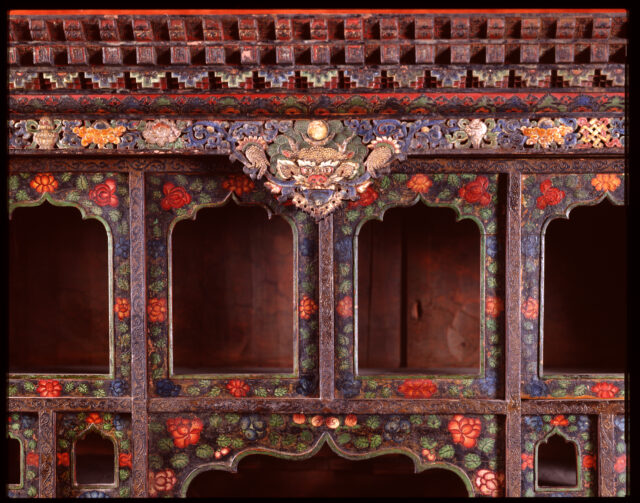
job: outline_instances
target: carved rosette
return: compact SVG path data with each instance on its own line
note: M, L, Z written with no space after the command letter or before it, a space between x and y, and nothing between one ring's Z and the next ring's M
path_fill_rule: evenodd
M244 171L254 179L266 178L265 185L282 202L289 200L298 208L313 216L318 221L330 214L346 200L355 200L368 185L371 179L383 173L390 163L400 152L399 142L391 137L375 137L367 147L359 136L340 121L304 120L294 122L294 126L276 136L268 144L264 139L251 136L238 141L236 151L243 155L238 156L245 166Z

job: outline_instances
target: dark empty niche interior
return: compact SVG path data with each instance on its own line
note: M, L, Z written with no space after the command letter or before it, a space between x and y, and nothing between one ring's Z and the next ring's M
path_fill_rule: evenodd
M15 208L9 226L9 373L109 373L109 323L108 238L104 224L94 219L83 220L78 209L69 207L57 207L46 202L39 206Z
M304 460L286 460L264 455L254 455L244 458L239 464L237 473L209 469L195 477L188 487L187 497L313 497L321 498L334 497L386 497L390 498L413 497L464 497L469 495L462 479L452 471L439 468L428 469L420 473L414 473L414 462L403 454L389 454L365 460L350 460L340 457L326 445L311 458Z
M557 434L555 434L548 438L547 442L541 443L538 448L537 471L537 482L539 487L575 487L577 484L577 449L576 444L568 440Z
M8 437L6 440L6 446L7 474L7 484L16 485L20 484L21 480L21 455L22 447L20 441L12 437Z
M606 200L595 206L577 207L571 211L569 220L557 218L548 225L545 238L544 269L543 358L545 374L564 373L593 373L624 372L626 359L627 314L626 269L627 261L626 238L626 207L613 205Z
M358 282L358 365L360 374L388 372L411 372L445 374L462 374L479 372L480 322L480 233L476 223L467 219L456 222L456 213L448 208L435 208L419 203L409 208L397 208L386 211L383 222L372 220L363 225L357 238Z
M76 441L75 446L75 466L76 482L79 484L111 484L115 482L115 447L113 442L91 429L84 437Z
M260 207L239 206L231 203L222 207L201 209L195 221L187 220L177 223L172 234L173 362L174 374L211 373L293 372L294 324L293 279L293 234L291 226L282 217L274 216L269 220L266 211Z

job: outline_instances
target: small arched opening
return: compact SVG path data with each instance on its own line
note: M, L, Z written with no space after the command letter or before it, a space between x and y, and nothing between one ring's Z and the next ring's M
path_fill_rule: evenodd
M540 488L569 488L578 486L578 449L575 442L568 440L557 432L550 436L538 446L537 455L537 486Z
M79 485L106 485L115 483L115 472L116 454L114 442L110 439L106 438L92 428L86 432L84 436L76 441L74 445L75 469L75 483Z

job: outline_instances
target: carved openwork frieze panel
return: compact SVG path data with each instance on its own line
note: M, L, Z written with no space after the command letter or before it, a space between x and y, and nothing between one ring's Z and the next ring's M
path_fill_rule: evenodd
M56 487L57 497L114 497L127 498L131 496L133 459L131 417L126 414L89 412L82 412L76 413L67 412L56 414ZM114 477L113 481L106 483L82 483L78 479L78 443L89 434L96 434L113 444L113 465Z
M409 399L448 398L499 398L504 391L504 286L501 274L501 259L504 253L503 215L499 209L503 186L499 175L429 173L419 171L414 173L394 173L377 178L357 199L335 213L334 217L335 275L335 320L336 342L335 363L336 389L344 398ZM371 376L358 375L356 364L356 341L358 336L356 310L352 307L358 305L356 287L358 276L355 250L359 232L364 223L372 218L382 219L385 211L390 208L424 203L428 206L453 208L459 219L468 218L477 224L480 231L480 314L480 366L477 375L466 376L424 375L393 376L389 375Z
M544 254L545 234L549 223L556 218L569 218L572 209L583 205L594 206L606 198L615 205L625 205L625 185L626 175L611 173L593 174L546 174L523 175L522 222L522 297L521 319L522 341L522 391L524 397L537 398L624 399L624 379L622 374L582 375L542 375L542 347L543 331L542 326ZM603 291L598 294L607 295Z
M128 175L121 173L63 173L21 172L8 176L8 188L9 218L16 208L40 206L46 201L55 206L69 206L77 208L84 219L95 218L104 225L107 237L109 272L109 332L102 334L90 334L95 337L109 338L109 372L104 375L75 375L71 372L58 374L42 374L35 372L28 374L9 374L8 396L29 396L52 397L64 396L83 397L123 396L129 394L131 369L130 326L129 203Z
M313 219L290 204L281 206L272 194L244 174L233 173L225 175L189 176L171 174L147 176L146 209L146 232L147 280L148 372L150 393L162 397L180 396L237 397L293 397L316 396L318 368L318 231ZM280 215L291 225L294 236L294 296L296 316L291 331L291 344L296 343L295 365L293 374L279 376L238 374L234 375L205 374L194 377L174 375L169 365L171 346L169 334L172 329L169 264L171 260L172 232L177 222L189 218L194 219L200 209L236 204L261 206L269 213Z
M592 497L598 495L597 448L597 417L589 415L553 414L539 416L529 415L522 416L523 420L521 429L522 439L522 450L521 459L523 496L531 497L550 496L573 496ZM545 474L549 474L549 468L543 469L543 462L541 458L541 447L548 443L551 437L557 435L567 443L575 457L576 475L575 485L563 481L557 486L545 485L540 483ZM560 478L565 477L566 465L561 468L557 466L552 467Z
M19 442L19 458L8 461L13 462L17 461L19 465L18 469L20 476L18 483L11 483L6 485L7 495L12 498L25 497L36 498L39 494L40 472L40 451L38 443L39 434L37 414L12 412L6 416L6 433L7 439L13 439Z
M503 438L504 426L502 418L492 415L434 415L424 414L408 415L342 414L238 414L234 413L202 414L184 413L180 414L155 414L150 416L149 428L150 432L149 480L151 496L185 496L189 484L197 474L209 469L237 471L242 458L255 454L271 455L293 460L310 458L326 443L340 456L353 460L364 459L389 453L403 453L414 461L417 471L438 467L448 468L459 474L464 481L470 495L501 496L504 490Z

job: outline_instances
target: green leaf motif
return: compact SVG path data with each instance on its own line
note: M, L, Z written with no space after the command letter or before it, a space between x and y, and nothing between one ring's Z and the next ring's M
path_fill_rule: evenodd
M300 434L300 439L302 442L309 443L313 440L313 434L308 430L303 430Z
M616 445L616 450L618 454L624 454L626 451L626 446L624 442L618 442Z
M257 389L256 387L253 391L254 396L265 397L267 396L267 390L263 387L258 387Z
M206 444L200 444L196 449L196 456L199 458L204 459L208 459L214 456L215 450L210 446Z
M381 391L381 395L385 398L390 398L388 397L392 396L392 391L390 387L386 386L384 386Z
M339 435L338 434L337 440L338 444L343 445L347 444L351 439L351 435L348 433L343 433Z
M479 467L481 463L481 459L480 456L474 453L469 453L465 455L464 460L465 467L470 470L474 470L478 467Z
M19 177L15 175L13 175L9 177L8 182L8 186L9 190L17 190L19 186L19 181L20 183Z
M349 293L351 291L352 285L351 281L349 280L345 280L340 283L340 284L338 288L339 292L343 294Z
M583 447L584 451L588 452L592 452L593 450L593 446L592 442L586 442Z
M29 381L25 381L23 385L24 389L28 392L32 392L36 390L36 385L33 383Z
M240 419L240 417L239 415L234 413L230 413L225 415L225 419L228 423L232 424L236 424Z
M372 429L377 429L380 424L380 420L378 416L371 416L367 418L366 423L367 426Z
M378 448L382 443L382 437L383 436L375 434L377 435L372 435L370 441L370 446L373 450L374 449Z
M28 490L27 491L27 495L32 498L34 498L38 495L37 490L35 486L30 486Z
M420 425L422 424L422 420L421 416L417 415L411 415L409 419L412 424L416 425Z
M445 445L438 451L438 455L442 458L445 459L449 459L453 457L455 453L453 446L449 445Z
M222 422L222 418L221 416L217 414L213 414L213 415L209 417L209 423L211 427L216 428L220 426Z
M438 428L441 426L441 422L439 418L438 417L434 415L430 415L427 419L427 426L431 428Z
M215 397L219 396L221 392L221 388L214 386L207 394L208 396Z
M274 391L274 396L281 397L286 395L288 391L288 388L284 387L276 387Z
M218 446L223 447L227 447L231 444L231 440L228 436L224 435L219 435L216 442L217 442Z
M76 186L78 190L84 191L88 189L89 185L87 180L85 176L80 174L76 180Z
M367 437L363 436L356 436L356 437L353 443L356 448L361 449L365 449L369 447L369 441Z
M64 450L68 448L69 448L69 443L67 440L63 439L58 439L58 445L60 448L60 449Z
M495 444L495 440L491 438L481 438L478 442L478 449L483 452L487 453L487 454L493 451Z
M282 416L278 414L272 414L269 420L269 422L270 426L275 427L280 427L284 425L284 420Z
M231 441L231 446L234 448L239 449L243 447L244 445L244 441L240 438L232 438Z
M130 471L127 469L120 469L119 473L119 477L121 481L124 481L128 479L130 475Z
M420 439L420 443L423 448L431 450L432 449L437 445L437 440L434 439L430 437L421 437Z
M186 390L187 393L192 396L197 396L200 394L201 390L196 386L189 386Z
M175 468L177 469L181 469L187 466L189 462L189 458L187 454L183 452L182 452L173 456L170 460L171 465Z
M158 449L163 452L168 452L172 450L173 448L173 441L169 438L163 438L159 440L158 439L157 445Z

